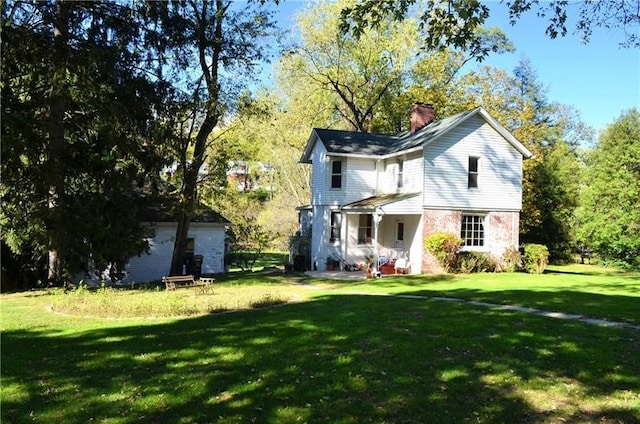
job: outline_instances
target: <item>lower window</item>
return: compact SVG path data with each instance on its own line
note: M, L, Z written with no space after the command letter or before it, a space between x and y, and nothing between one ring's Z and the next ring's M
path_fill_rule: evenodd
M462 218L461 234L460 236L464 242L464 246L469 246L474 247L484 246L485 231L484 228L484 215L463 215Z
M340 212L331 212L330 221L330 233L329 242L332 243L339 241L340 237L340 227L341 217Z
M358 235L358 239L357 241L358 245L371 244L372 240L372 214L363 214L359 216Z

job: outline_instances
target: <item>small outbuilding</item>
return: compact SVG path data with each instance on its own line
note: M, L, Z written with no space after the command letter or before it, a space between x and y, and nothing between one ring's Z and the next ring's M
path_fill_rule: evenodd
M177 224L166 210L154 210L148 214L147 221L143 225L147 227L147 240L149 247L147 252L131 258L126 266L120 283L140 283L161 280L163 276L169 275L176 233ZM198 266L197 272L203 274L216 274L225 272L226 230L231 224L228 220L213 210L200 207L190 225L187 244L187 250L184 260L183 274L189 274L194 273L194 266ZM75 282L82 280L87 283L99 284L100 282L109 280L109 269L101 272L91 272L74 277Z

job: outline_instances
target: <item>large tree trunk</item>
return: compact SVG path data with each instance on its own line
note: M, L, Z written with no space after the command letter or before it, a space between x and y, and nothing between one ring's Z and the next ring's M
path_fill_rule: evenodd
M192 178L191 174L194 174L193 170L191 169L185 172L183 185L182 200L180 204L180 209L178 215L178 222L172 257L170 275L181 275L183 270L184 260L186 253L187 242L190 225L194 212L197 199L197 169L195 172L195 178ZM189 271L187 268L186 272L188 275Z
M56 4L56 11L53 52L51 61L52 75L50 95L49 137L48 153L49 157L49 171L48 176L49 182L48 205L50 214L53 222L57 222L56 211L64 191L64 166L62 165L65 143L64 118L66 106L66 74L68 51L68 32L71 4L62 0L58 0ZM62 252L58 251L60 244L56 237L61 237L56 227L47 229L49 236L49 248L48 271L47 279L50 284L59 284L61 280L61 264Z
M206 1L199 3L200 10L194 10L197 24L199 60L200 67L207 89L207 95L205 116L196 136L196 140L193 151L193 158L190 165L187 161L182 161L185 167L182 196L174 245L170 274L177 275L182 273L190 224L197 202L197 187L199 170L204 162L207 144L207 139L217 124L220 117L219 98L218 66L220 66L220 56L223 46L222 22L228 6L221 0L216 0L214 12L209 12L209 5ZM215 25L213 42L210 46L206 34L209 29L208 13L213 13ZM198 7L195 2L192 7ZM186 155L186 150L181 154Z
M215 112L211 118L208 114L201 127L196 138L196 142L194 148L194 157L192 163L186 166L182 188L182 197L178 214L178 226L177 226L171 265L170 275L181 275L185 259L188 236L191 221L198 201L197 197L198 173L204 161L206 150L206 140L217 124L218 118L218 114ZM186 273L191 273L187 268Z

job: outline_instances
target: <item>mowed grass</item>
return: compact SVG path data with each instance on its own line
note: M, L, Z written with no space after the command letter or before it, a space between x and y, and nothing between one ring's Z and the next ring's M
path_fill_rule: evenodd
M628 272L588 265L577 264L566 266L549 266L543 275L534 275L523 273L485 273L461 275L438 275L392 276L377 280L366 280L358 284L349 284L344 290L451 297L482 302L516 305L544 310L582 315L587 317L607 319L640 325L640 272Z
M394 277L360 283L333 282L319 287L293 286L302 293L298 302L281 306L183 318L149 318L113 319L68 316L46 312L52 296L39 293L2 295L2 422L127 423L465 423L640 423L640 331L599 326L453 302L367 295L382 292L479 297L497 304L512 301L544 309L567 306L574 313L586 307L573 305L572 298L588 303L589 315L638 323L639 275L585 267L556 268L546 275L496 274L460 276ZM237 291L247 290L259 283L236 284ZM231 288L235 283L229 279L221 284ZM620 303L620 313L610 303Z

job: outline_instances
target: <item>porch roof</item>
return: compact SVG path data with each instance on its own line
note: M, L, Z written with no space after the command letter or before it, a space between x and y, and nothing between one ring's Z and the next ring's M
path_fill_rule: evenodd
M347 212L370 212L375 211L376 208L393 203L414 197L421 193L395 193L378 195L369 197L347 204L343 205L341 209Z

